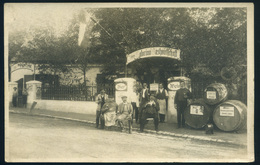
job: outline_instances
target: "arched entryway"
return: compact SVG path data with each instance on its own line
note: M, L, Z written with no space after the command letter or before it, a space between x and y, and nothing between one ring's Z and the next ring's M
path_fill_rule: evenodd
M127 55L127 63L126 63L129 76L134 78L138 81L142 83L146 83L149 85L148 86L153 83L163 83L166 88L167 86L167 80L169 77L180 76L182 71L181 65L180 50L166 47L151 47L149 48L141 49Z

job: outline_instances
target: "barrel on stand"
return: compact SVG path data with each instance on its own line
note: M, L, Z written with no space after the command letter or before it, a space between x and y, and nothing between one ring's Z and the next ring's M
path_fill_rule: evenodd
M189 104L185 110L184 114L185 122L188 125L193 128L197 129L202 128L207 124L209 123L212 116L212 109L205 103L203 99L198 99Z
M213 113L213 120L215 124L220 130L227 131L237 131L241 129L246 125L247 117L247 109L246 105L241 102L237 100L229 100L227 101L222 103L216 107Z
M206 89L204 91L204 100L207 104L212 105L214 105L222 102L226 100L228 95L228 91L225 85L220 83L213 83L206 87Z

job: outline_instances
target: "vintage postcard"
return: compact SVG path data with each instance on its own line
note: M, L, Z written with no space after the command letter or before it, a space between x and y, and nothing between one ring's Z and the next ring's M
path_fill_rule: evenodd
M255 160L254 151L254 3L4 3L4 48L5 70L5 162L11 162L251 162Z

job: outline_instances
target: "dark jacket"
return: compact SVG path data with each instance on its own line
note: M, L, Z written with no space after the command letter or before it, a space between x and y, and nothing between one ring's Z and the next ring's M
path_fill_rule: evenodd
M187 103L187 99L190 99L191 97L191 92L186 88L181 88L177 90L176 93L174 102L175 104L179 104L180 102L183 103Z
M140 97L140 102L143 103L148 101L149 100L150 92L148 88L147 88L144 95L146 97L143 97L143 95L144 89L141 90Z
M166 89L163 89L162 93L160 90L161 89L159 89L156 94L156 98L162 100L163 99L167 99L168 97L166 94Z
M152 102L147 102L143 107L143 109L142 109L144 113L152 114L156 113L160 110L159 103L156 101L154 101L154 104L149 104Z

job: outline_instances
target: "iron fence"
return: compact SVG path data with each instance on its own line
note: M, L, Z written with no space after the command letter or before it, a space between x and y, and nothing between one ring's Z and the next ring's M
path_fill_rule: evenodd
M96 86L63 86L59 87L42 87L42 99L45 100L63 100L80 101L93 101L94 99L93 88Z
M115 88L113 83L109 84L100 84L96 86L93 86L95 85L83 87L85 86L71 86L51 87L42 87L42 99L45 100L62 100L81 101L95 101L96 94L100 92L101 89L105 89L106 93L111 96L115 96ZM200 82L202 81L196 82L194 81L191 83L192 93L194 99L203 98L205 88L211 83L209 82ZM246 104L247 104L247 84L245 83L241 83L243 84L239 84L239 88L237 91L236 98L228 98L230 99L234 99L239 100ZM93 89L95 88L97 89L97 93L93 93Z
M115 94L115 87L114 83L108 83L106 84L98 84L97 88L98 94L102 88L103 89L107 92L105 93L108 94L110 96L114 96Z

